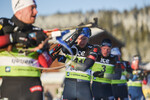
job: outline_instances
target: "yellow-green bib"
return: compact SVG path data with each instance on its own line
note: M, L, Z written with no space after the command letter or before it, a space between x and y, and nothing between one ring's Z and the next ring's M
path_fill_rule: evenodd
M100 78L98 77L94 77L93 74L92 75L92 80L96 82L110 83L111 83L111 78L114 71L114 65L110 64L104 64L99 62L95 62L95 63L92 67L92 72L93 73L97 71L103 71L104 73L104 77Z
M0 52L0 62L1 60L0 67L0 76L16 76L31 77L39 77L41 73L39 69L35 68L37 66L39 66L39 64L37 60L37 53L35 52L29 53L28 56L22 55L19 53L18 54L18 50L13 50L13 52L1 51ZM34 65L35 67L33 67Z
M86 71L85 72L76 70L71 67L72 66L67 66L66 69L66 77L65 75L66 78L79 79L90 81L91 79L91 69L89 69ZM84 63L85 59L85 57L78 57L77 55L76 59L78 63ZM71 60L71 56L70 55L66 55L67 61ZM72 57L75 58L75 57L76 56Z

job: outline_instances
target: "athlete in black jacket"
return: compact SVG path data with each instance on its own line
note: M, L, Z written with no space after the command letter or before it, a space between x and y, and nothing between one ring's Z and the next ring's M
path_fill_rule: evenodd
M111 80L113 77L113 73L117 73L119 74L118 76L121 75L120 69L117 64L117 60L116 56L110 54L110 52L112 45L111 41L108 39L104 39L101 44L101 54L100 52L95 63L92 68L92 82L93 80L92 87L93 95L95 99L93 100L99 100L104 99L102 100L107 100L112 96Z
M0 61L2 62L0 65L0 75L3 79L1 87L1 95L0 93L1 98L6 98L10 100L43 100L43 88L41 84L40 77L41 72L39 69L32 67L35 66L40 66L40 62L39 64L37 60L39 54L36 52L30 52L26 49L32 48L41 44L47 37L40 28L36 27L32 25L34 23L36 16L37 12L36 8L36 4L34 0L12 0L12 4L14 13L14 15L11 19L3 18L0 19ZM46 46L44 50L45 52L49 49Z
M90 66L91 68L95 61L96 60L99 49L99 48L90 44L88 44L88 39L91 33L89 28L86 27L82 29L81 33L77 39L77 43L73 44L72 49L75 57L76 54L76 56L71 64L71 65L66 67L66 74L64 83L65 87L64 85L63 97L63 100L92 100L93 97L92 94L90 87L91 75L91 71ZM67 60L70 60L70 56L67 51L63 49L63 52L68 55L66 55Z

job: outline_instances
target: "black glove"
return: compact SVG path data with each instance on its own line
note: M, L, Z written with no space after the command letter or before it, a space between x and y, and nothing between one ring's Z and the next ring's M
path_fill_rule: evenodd
M11 34L10 35L10 42L13 43L22 43L24 45L28 45L29 43L28 34L27 34L20 32L16 32Z
M44 32L38 31L39 32L35 32L37 33L36 36L36 45L38 45L47 38L47 36Z
M103 78L104 76L104 72L98 71L94 72L93 75L94 77L98 77Z
M43 41L47 38L46 34L41 31L36 32L28 33L28 38L30 42L30 44L28 44L28 47L37 46L41 43L43 42L41 41Z

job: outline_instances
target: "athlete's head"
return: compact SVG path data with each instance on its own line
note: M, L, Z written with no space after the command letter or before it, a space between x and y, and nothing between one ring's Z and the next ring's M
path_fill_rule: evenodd
M103 39L101 45L100 49L101 47L101 52L104 57L110 56L109 55L111 51L112 43L110 39Z
M36 16L38 12L37 12L36 8L36 4L34 0L12 0L12 5L13 11L16 17L21 21L27 24L33 24L35 21Z
M83 48L87 45L89 37L91 36L91 32L90 28L86 27L84 27L81 32L81 33L78 38L77 41L77 45L78 43L79 47Z
M121 59L121 53L118 47L115 47L111 49L111 54L114 55L118 56L119 60Z
M134 56L133 56L131 64L131 68L135 70L139 68L140 58L140 56L136 55Z

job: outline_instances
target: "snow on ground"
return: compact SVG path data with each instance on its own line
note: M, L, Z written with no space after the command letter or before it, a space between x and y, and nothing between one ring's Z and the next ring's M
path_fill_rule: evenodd
M50 72L48 73L42 73L41 78L42 83L45 84L59 83L62 83L65 77L65 72Z

